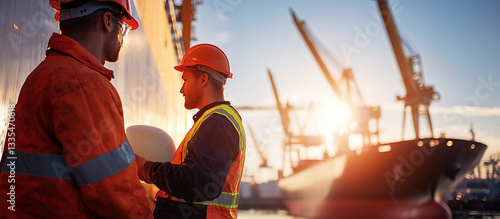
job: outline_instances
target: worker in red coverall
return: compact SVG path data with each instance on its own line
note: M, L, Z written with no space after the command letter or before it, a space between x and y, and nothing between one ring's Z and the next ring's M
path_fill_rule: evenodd
M224 101L223 88L227 78L232 78L228 59L221 49L211 44L199 44L189 49L184 56L180 65L174 68L182 73L183 85L180 91L185 98L185 109L200 109L194 116L194 124L176 151L173 161L164 163L146 161L136 154L139 166L139 177L144 181L156 185L160 190L156 196L157 200L154 213L155 218L237 218L238 196L245 155L245 134L240 116L228 101Z
M103 66L106 61L113 62L117 61L123 38L130 29L136 29L139 23L131 16L129 0L88 1L50 0L51 5L56 11L56 20L60 21L61 34L54 33L49 41L45 59L27 78L21 90L15 110L15 148L9 147L7 139L4 149L3 158L1 163L0 192L1 201L0 218L152 218L144 189L137 175L137 165L134 154L128 142L124 129L122 105L117 92L110 82L113 77L113 72ZM15 183L7 183L13 169L15 173ZM8 201L12 197L9 193L14 193L15 201L13 209Z

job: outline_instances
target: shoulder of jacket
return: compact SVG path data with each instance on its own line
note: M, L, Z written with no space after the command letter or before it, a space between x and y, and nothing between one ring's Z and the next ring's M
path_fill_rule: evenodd
M214 113L211 115L202 122L201 126L208 128L221 127L224 129L228 129L237 131L237 128L234 126L237 124L233 124L230 120L229 118L228 118L224 115L218 113Z
M69 55L61 53L56 53L48 56L40 65L41 67L43 64L43 72L51 77L69 80L75 80L81 82L96 81L109 82L106 78L102 76L99 72L93 69L82 63L73 57Z

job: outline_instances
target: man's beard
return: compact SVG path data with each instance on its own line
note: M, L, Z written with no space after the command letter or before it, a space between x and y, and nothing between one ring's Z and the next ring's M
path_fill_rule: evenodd
M185 96L185 102L184 104L185 108L189 110L197 108L199 106L197 106L201 99L201 96L199 95L187 95L189 96Z
M118 40L119 36L118 35L118 28L115 28L112 35L111 36L107 41L105 45L105 49L104 51L106 55L106 61L111 62L115 62L117 61L119 57L119 53L121 48L123 44L123 37L121 41Z

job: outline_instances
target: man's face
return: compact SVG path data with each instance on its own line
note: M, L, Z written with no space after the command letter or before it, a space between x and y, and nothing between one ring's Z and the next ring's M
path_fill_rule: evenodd
M105 44L106 48L105 47L106 57L106 61L111 62L116 62L118 59L120 50L123 45L123 37L121 28L123 27L119 24L119 23L112 19L113 24L112 27L113 28L112 33L108 39L107 38L107 43Z
M180 90L180 93L184 95L185 101L184 105L186 109L191 110L191 109L200 108L199 105L201 101L202 92L201 87L201 77L196 77L193 69L186 67L183 72L182 77L182 78L184 82Z

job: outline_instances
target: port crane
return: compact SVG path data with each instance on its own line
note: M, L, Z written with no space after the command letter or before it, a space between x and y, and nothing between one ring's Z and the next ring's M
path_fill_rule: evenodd
M363 146L371 145L371 136L376 135L378 144L380 142L379 138L378 121L381 115L380 108L379 106L367 106L360 91L352 72L352 69L343 67L332 55L328 55L335 64L342 69L342 74L341 81L344 85L346 91L342 91L332 76L325 64L318 51L318 48L325 51L327 50L318 45L308 30L304 20L299 20L293 10L291 8L290 10L293 20L301 35L318 64L327 80L331 88L339 101L345 103L348 107L354 111L354 115L350 122L354 124L353 129L348 131L351 133L357 133L362 135L363 139ZM371 131L369 127L369 123L372 119L376 121L376 131ZM341 145L339 149L341 153L346 151L348 146L348 141L346 145ZM354 103L354 98L352 95L352 89L353 87L358 101Z
M497 154L492 154L489 159L483 162L483 163L486 168L486 178L489 179L499 179L500 177L500 164L499 166L500 158L500 153L495 153Z
M293 150L292 145L301 145L307 147L314 146L318 146L322 144L323 140L321 136L317 135L305 135L302 133L303 129L301 129L301 134L295 134L291 129L291 120L289 115L291 110L294 109L288 102L284 106L282 103L279 96L273 76L270 69L268 68L268 74L273 90L277 106L281 119L283 131L285 136L283 154L283 169L278 172L279 178L283 177L283 170L285 166L286 161L288 160L293 170L298 164L294 164L291 158L292 150ZM296 153L298 154L298 159L307 162L309 160L300 158L300 153ZM289 155L289 159L285 159L287 154ZM307 155L304 156L307 158Z
M299 160L301 160L300 150L292 147L294 145L300 145L308 147L311 146L318 146L322 144L323 140L322 136L316 135L304 135L304 131L307 125L307 121L299 127L298 134L291 128L292 124L290 116L290 112L297 110L312 110L315 104L310 103L308 107L298 106L293 106L286 102L286 104L282 104L278 92L271 70L268 67L267 71L272 87L276 103L276 107L266 106L241 106L235 107L239 110L274 110L277 108L279 113L284 135L285 137L283 147L283 162L282 167L284 168L287 161L289 161L290 167L295 168L299 164L292 161L291 156L294 148ZM252 129L247 125L249 131L257 151L262 161L260 168L269 168L266 157L255 137ZM283 169L278 170L278 177L283 177ZM287 154L290 159L286 159ZM307 151L304 157L307 157Z
M254 144L255 147L258 153L260 158L261 158L262 163L260 164L260 168L268 168L267 158L264 154L261 147L256 138L252 129L248 123L247 126Z
M468 178L473 179L480 179L484 178L482 171L484 170L486 171L485 176L485 178L489 180L493 180L500 179L500 152L494 154L492 154L487 158L480 161L470 172Z
M410 107L416 139L420 139L419 126L419 118L422 114L426 116L430 130L431 137L433 138L433 129L429 111L429 107L431 102L440 98L438 93L434 89L433 87L425 84L423 78L420 56L418 54L409 56L406 55L403 50L403 44L388 5L387 0L377 0L378 6L394 52L406 90L406 96L402 97L398 95L397 99L405 102L403 113L403 132L402 137L404 140L404 130L406 114L406 109Z

